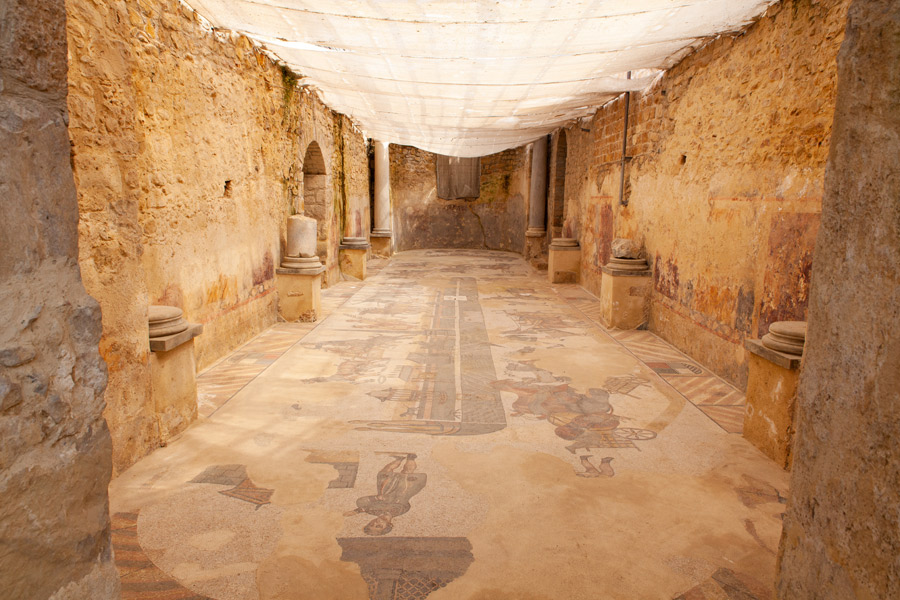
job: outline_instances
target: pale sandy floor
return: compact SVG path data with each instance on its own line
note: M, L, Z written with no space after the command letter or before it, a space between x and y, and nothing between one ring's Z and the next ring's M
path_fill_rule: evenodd
M314 325L279 324L199 376L202 421L119 477L110 487L115 549L125 598L306 599L671 599L770 598L788 476L739 436L744 396L648 332L607 332L595 322L598 301L576 286L551 286L516 255L474 251L420 251L401 254L364 283L344 283L324 292L328 316Z

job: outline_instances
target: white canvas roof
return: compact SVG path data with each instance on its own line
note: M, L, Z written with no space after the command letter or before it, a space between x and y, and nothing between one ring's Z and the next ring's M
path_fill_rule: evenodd
M573 119L591 114L598 106L621 92L642 89L704 38L742 28L772 4L773 0L529 0L515 1L461 0L186 0L216 27L234 30L259 41L303 77L302 83L318 88L329 107L352 116L373 138L454 156L481 156L527 143Z

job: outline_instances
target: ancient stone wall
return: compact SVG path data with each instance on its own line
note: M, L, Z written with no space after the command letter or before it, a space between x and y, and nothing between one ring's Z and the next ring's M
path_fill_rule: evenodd
M649 317L650 328L738 386L746 386L746 359L742 339L761 336L772 321L806 318L810 269L821 207L822 188L834 102L836 75L835 58L842 36L848 0L785 0L740 35L721 37L681 61L645 94L631 94L627 163L623 199L627 206L619 204L625 96L606 105L593 117L567 129L566 227L582 240L582 281L590 291L599 292L601 266L608 260L612 238L631 237L643 245L655 274Z
M311 93L296 86L296 76L278 66L245 37L209 30L191 9L176 0L149 0L137 3L72 0L67 5L70 60L70 132L81 212L81 264L88 289L102 304L104 327L101 351L110 368L106 415L113 435L116 470L123 469L158 445L158 428L149 389L146 312L148 303L183 307L187 320L205 324L204 334L196 339L197 365L202 369L276 320L274 270L281 258L286 216L303 210L303 157L313 140L320 147L326 167L325 186L337 192L328 200L339 204L329 213L328 236L322 250L331 283L339 279L337 249L346 201L358 220L368 219L365 140L349 119L335 114Z
M798 393L799 408L789 507L785 516L779 570L779 598L790 599L900 598L900 355L900 96L900 6L895 0L853 0L845 40L839 56L838 91L819 237L816 244L809 309L809 328Z
M0 256L0 591L0 597L36 600L77 598L118 599L118 576L111 559L107 490L111 471L110 436L102 416L106 371L97 349L101 330L99 306L85 291L78 268L78 206L69 155L69 142L66 130L66 15L63 0L11 0L0 4L0 196L2 252Z
M395 238L394 243L397 250L428 248L462 248L503 250L523 253L525 244L526 217L530 170L530 155L525 146L481 158L480 196L475 199L442 199L437 197L435 161L436 155L413 147L392 145L390 146L391 184Z

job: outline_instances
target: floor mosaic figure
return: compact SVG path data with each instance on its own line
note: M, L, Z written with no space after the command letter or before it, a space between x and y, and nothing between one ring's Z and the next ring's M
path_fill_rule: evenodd
M393 461L384 466L377 476L377 491L375 495L361 497L357 501L357 508L344 514L349 517L363 512L376 517L364 527L364 532L368 535L380 536L388 533L393 529L392 520L410 510L410 499L424 488L427 480L427 475L423 473L416 473L416 454L410 454L395 456Z
M669 368L688 361L648 331L620 340L593 321L590 295L575 286L552 286L522 259L506 253L432 250L396 254L385 268L347 292L342 283L322 291L329 315L314 325L278 324L276 353L269 332L214 368L217 399L217 410L115 480L110 488L112 514L130 515L128 527L116 534L123 579L133 599L206 598L221 600L482 600L486 599L573 600L655 598L763 598L770 597L787 482L785 474L738 435L711 420L704 404L690 403L681 390L700 390L705 403L722 386L705 369ZM267 365L250 355L265 348ZM243 360L253 360L250 377Z

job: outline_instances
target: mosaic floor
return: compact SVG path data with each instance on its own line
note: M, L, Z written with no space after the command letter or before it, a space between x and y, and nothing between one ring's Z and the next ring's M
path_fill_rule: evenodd
M605 331L596 321L598 301L576 286L551 286L516 255L475 251L420 251L400 254L365 282L345 282L323 292L326 317L311 325L278 324L199 376L202 419L168 447L158 450L114 481L110 489L115 553L126 599L354 599L389 600L770 599L788 476L739 436L743 395L648 332Z

